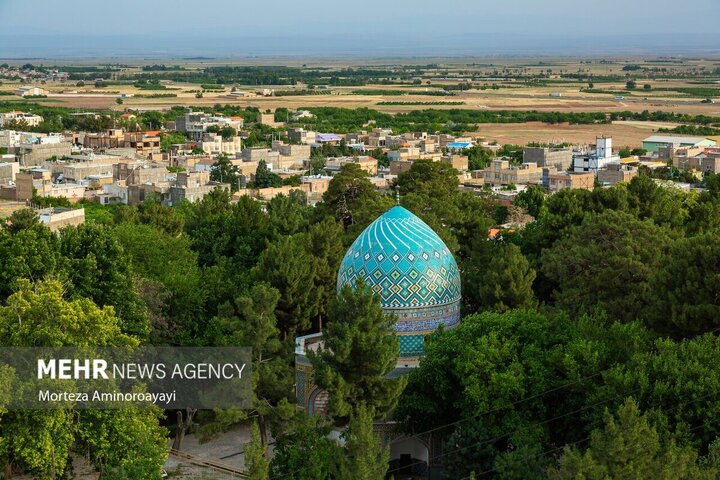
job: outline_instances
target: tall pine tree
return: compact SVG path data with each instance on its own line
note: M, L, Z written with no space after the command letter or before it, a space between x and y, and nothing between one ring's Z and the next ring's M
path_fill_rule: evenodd
M399 341L392 328L397 317L383 313L378 299L360 279L353 290L346 284L328 307L328 323L323 333L323 345L317 354L310 352L310 358L315 369L317 385L329 392L329 413L337 424L344 425L360 408L367 407L376 416L382 416L394 407L405 384L405 378L390 379L386 376L395 368L399 353Z

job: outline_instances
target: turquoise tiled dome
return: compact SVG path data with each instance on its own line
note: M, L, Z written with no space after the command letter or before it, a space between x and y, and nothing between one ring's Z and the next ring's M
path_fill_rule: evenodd
M337 290L348 284L354 287L358 279L362 278L372 291L380 297L382 309L399 317L395 327L400 337L401 355L410 356L421 354L424 335L433 331L441 324L450 327L458 323L461 292L460 274L452 254L437 234L419 218L401 206L395 206L370 224L354 242L343 259L338 274Z

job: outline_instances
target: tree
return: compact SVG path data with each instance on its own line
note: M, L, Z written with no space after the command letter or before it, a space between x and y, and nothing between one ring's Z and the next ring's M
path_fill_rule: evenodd
M195 345L206 333L208 320L205 310L205 303L208 293L204 288L201 270L198 266L198 254L192 251L190 240L187 236L175 236L147 225L120 224L113 229L113 233L121 245L133 273L145 280L139 282L139 293L148 305L151 322L150 342L154 345Z
M651 178L647 176L637 176L632 179L627 188L632 209L637 212L637 216L641 219L652 219L656 224L669 226L676 229L681 229L689 217L689 197L680 190L659 185Z
M251 439L250 443L246 444L244 451L244 462L247 473L247 478L251 480L268 480L269 476L269 470L270 462L266 455L266 448L262 443L260 439L260 433L257 425L254 421L251 425Z
M283 419L287 409L294 410L290 402L294 378L291 363L291 353L287 343L281 341L275 313L280 297L279 291L264 283L255 283L249 291L237 297L234 302L222 306L217 317L213 319L212 328L216 335L213 344L225 345L252 346L253 374L253 387L254 397L252 411L257 417L260 438L262 445L268 445L267 416L273 423ZM225 412L211 425L204 430L212 432L222 430L235 423L246 420L246 412Z
M115 101L116 104L121 105L124 103L122 98L117 98Z
M647 91L648 91L652 89L652 85L650 84L644 84L643 89Z
M451 251L462 256L461 247L469 245L470 239L479 234L485 234L488 226L484 215L488 210L488 206L483 199L458 189L459 183L456 170L446 163L427 160L414 161L410 170L399 175L396 184L400 191L403 205L424 220L443 240Z
M234 128L230 126L226 126L221 128L215 124L207 128L207 133L216 133L220 135L224 140L229 140L236 136L238 132Z
M632 90L636 88L637 85L635 81L631 80L630 80L626 82L626 87L628 90Z
M13 212L4 223L3 228L13 235L21 231L30 229L35 226L40 224L39 217L35 210L28 208L23 208Z
M217 162L213 166L210 173L210 179L213 181L229 184L232 192L238 191L239 187L240 174L237 167L232 164L229 158L225 153L218 156Z
M703 333L716 331L720 322L720 301L716 293L720 290L720 235L716 232L694 237L677 240L662 263L654 273L650 286L653 293L653 303L648 312L650 324L659 331L682 337L688 337Z
M318 301L317 292L310 288L314 281L316 273L316 266L306 249L304 235L282 237L270 244L260 256L257 266L253 270L253 275L257 280L266 282L281 293L277 307L278 327L283 338L291 338L310 327L311 321L318 313Z
M172 132L170 133L164 133L161 137L161 150L164 152L170 151L172 145L179 144L185 144L188 139L183 132Z
M259 160L255 175L254 184L256 188L260 188L279 187L282 185L282 179L276 174L271 171L264 160Z
M288 195L280 194L272 198L267 204L267 211L273 233L273 235L277 237L285 235L291 235L305 231L309 224L312 208L308 206L307 197L303 191L297 190L293 190Z
M138 216L137 218L140 223L147 224L159 229L170 235L177 236L182 232L184 224L184 220L177 210L162 204L159 196L155 194L149 194L138 208Z
M670 238L666 229L659 227L649 220L641 221L626 213L609 210L602 213L588 215L581 225L569 228L566 235L542 253L541 268L546 277L556 283L555 295L556 305L573 313L591 312L597 307L603 309L614 319L630 321L640 318L650 300L650 278L670 246Z
M626 360L618 363L603 373L603 381L599 388L587 396L586 402L591 405L602 401L607 408L622 403L618 399L632 391L641 408L670 432L674 432L681 438L690 438L699 449L704 450L716 439L720 420L715 414L720 408L715 391L720 378L720 369L714 359L720 353L720 338L713 334L705 334L694 338L679 341L663 338L655 340L653 348L645 351L637 351ZM587 414L587 421L592 422L601 420L600 411Z
M401 195L406 195L410 193L445 197L454 195L458 189L459 181L457 177L457 171L449 163L443 162L434 162L430 160L419 160L413 162L410 170L399 175L397 181L397 185L400 189Z
M605 428L592 431L589 448L583 453L575 447L566 447L557 467L549 470L549 478L558 480L583 478L589 480L602 480L610 478L637 480L651 478L668 479L716 479L718 472L716 468L701 467L697 462L698 454L692 447L677 445L673 439L662 438L661 434L646 414L641 413L637 403L630 397L618 410L615 417L605 410Z
M15 212L10 216L9 221L0 228L0 298L5 299L17 289L19 279L24 278L38 280L49 278L63 279L65 274L63 267L64 263L60 253L59 238L38 221L37 215L32 209L24 209Z
M317 206L317 213L322 216L330 215L342 222L346 229L352 229L356 235L393 204L392 200L381 196L369 180L369 174L361 169L359 165L354 163L350 163L343 166L340 171L332 179L329 183L328 189L323 195L323 202Z
M339 463L343 457L343 449L338 443L328 437L331 431L331 426L321 417L310 417L300 413L295 419L290 429L277 438L271 465L271 478L292 478L298 480L333 480L338 478Z
M405 383L403 378L387 378L388 374L394 369L399 355L399 340L394 332L395 317L384 313L380 306L379 300L360 279L353 290L349 285L345 285L328 307L328 321L323 334L323 344L317 353L311 351L309 357L315 370L317 385L329 392L329 413L337 424L345 424L362 408L368 408L372 417L381 417L394 407Z
M525 209L527 213L536 219L538 219L543 212L546 194L544 188L538 185L530 185L515 197L514 204Z
M100 306L113 306L122 323L123 332L145 339L150 332L147 308L136 291L132 271L121 246L109 228L99 225L86 224L76 227L62 229L60 236L60 250L67 268L67 273L72 285L72 294L77 297L89 297Z
M310 165L309 172L312 175L319 175L323 174L326 164L326 157L320 154L313 154L311 157L309 167Z
M504 311L516 308L531 308L536 304L532 287L536 274L517 246L500 241L493 241L480 237L473 241L473 246L468 257L463 262L464 305L470 313L486 309L500 311Z
M345 455L341 464L339 478L345 480L373 480L385 478L388 467L388 461L390 453L390 447L383 444L379 436L373 432L373 412L364 407L359 407L351 418L348 427L343 434L345 441Z
M720 201L706 194L700 196L698 202L691 206L688 212L689 216L686 225L686 234L689 236L711 232L720 228Z
M78 418L77 431L75 435L78 451L87 452L94 464L98 466L102 477L113 480L120 480L128 478L143 478L160 480L163 466L167 458L168 452L166 429L158 422L165 417L161 408L151 407L113 410L93 410L89 409L76 412Z
M468 170L480 170L486 168L490 163L494 155L491 149L477 145L463 150L463 154L468 156Z
M314 288L318 299L318 312L317 331L322 330L329 302L335 297L338 271L346 250L342 243L342 226L331 217L326 217L321 221L310 226L307 238L307 250L312 255L315 266Z

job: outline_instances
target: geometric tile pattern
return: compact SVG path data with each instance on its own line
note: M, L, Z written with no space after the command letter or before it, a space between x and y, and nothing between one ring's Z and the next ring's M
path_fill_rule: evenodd
M414 357L423 355L424 349L424 335L405 335L399 337L400 343L400 357Z
M345 283L353 286L359 278L363 278L372 291L380 297L383 309L393 310L414 309L419 307L438 306L459 303L461 295L460 275L454 258L440 238L426 223L401 206L395 206L370 224L355 241L346 254L339 268L337 286L339 290Z
M456 326L460 320L460 315L459 311L451 315L435 318L423 320L397 321L394 326L395 331L399 335L416 333L421 332L426 333L430 333L434 331L442 325L447 328Z
M301 404L305 403L304 402L304 398L306 390L306 375L305 371L301 370L296 370L296 378L295 382L296 386L296 397Z

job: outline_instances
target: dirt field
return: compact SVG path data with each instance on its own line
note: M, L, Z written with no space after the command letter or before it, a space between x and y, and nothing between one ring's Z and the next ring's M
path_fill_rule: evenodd
M0 200L0 219L10 216L13 212L20 209L25 208L25 202L17 202L4 200Z
M674 124L633 122L615 122L609 125L573 125L563 124L553 125L537 122L531 122L524 124L480 124L476 134L484 138L488 141L496 141L500 144L515 144L524 145L530 142L551 143L595 143L596 136L603 135L612 136L615 148L621 148L625 146L640 147L643 139L651 135L657 128L674 126Z

